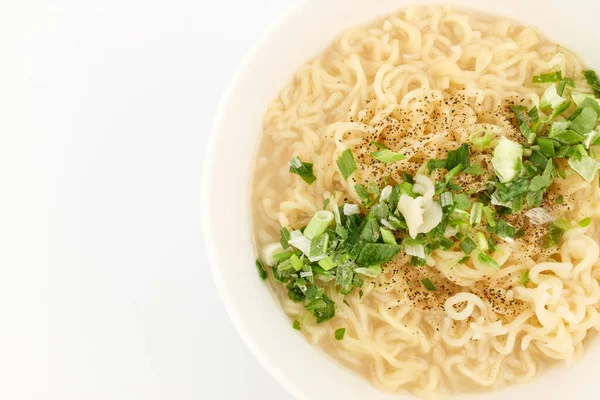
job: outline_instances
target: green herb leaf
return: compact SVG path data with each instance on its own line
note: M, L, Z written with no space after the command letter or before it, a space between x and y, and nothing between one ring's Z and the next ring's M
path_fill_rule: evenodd
M293 329L300 331L301 329L301 328L300 324L298 320L294 320L292 325Z
M302 162L298 156L295 156L289 163L290 167L289 172L299 175L308 185L312 184L316 179L313 173L313 163L308 163Z
M345 328L340 328L335 331L335 339L339 341L344 339L345 332Z
M346 180L349 178L356 169L356 163L352 151L349 149L345 149L342 153L340 157L338 158L337 163L339 169Z
M425 288L429 291L437 291L437 288L429 278L424 278L426 279L421 280L421 282Z

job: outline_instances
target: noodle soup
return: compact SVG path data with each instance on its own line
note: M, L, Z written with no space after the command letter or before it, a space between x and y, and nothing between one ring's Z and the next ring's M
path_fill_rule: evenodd
M555 362L576 362L583 352L585 339L600 327L598 312L600 305L598 227L598 168L596 153L600 82L578 56L547 40L538 30L509 20L447 7L412 7L366 26L347 29L318 57L302 66L267 110L252 183L253 217L259 272L290 318L290 325L343 364L365 376L375 387L391 392L406 390L421 396L439 392L469 392L531 381L543 368Z

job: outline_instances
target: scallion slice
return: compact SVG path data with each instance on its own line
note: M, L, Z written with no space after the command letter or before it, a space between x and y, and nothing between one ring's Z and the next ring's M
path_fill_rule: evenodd
M523 286L527 286L530 280L529 275L530 270L528 268L521 273L519 280L519 283Z
M384 242L384 243L392 245L397 245L396 239L393 233L390 231L380 226L380 230L382 238Z
M482 252L486 252L489 248L489 244L487 238L483 232L479 231L476 234L477 241L477 245L478 249Z
M328 249L329 241L329 235L326 233L324 233L314 237L311 241L311 244L309 254L309 260L312 262L316 262L321 260L325 258Z
M341 328L336 330L334 335L336 340L343 340L344 338L345 332L345 328Z
M334 218L334 216L332 212L326 210L322 210L315 213L315 214L304 231L304 236L309 239L313 240L312 239L324 233L328 226L330 225Z
M471 238L467 237L459 244L459 246L464 253L468 255L474 250L478 247L476 245L474 242Z
M443 192L440 196L440 198L441 206L444 207L450 206L454 204L453 200L453 196L451 192Z
M268 276L266 271L260 259L256 259L255 263L259 276L262 280L266 280Z
M343 214L346 216L360 214L360 208L358 205L352 204L348 204L348 203L343 205Z
M429 278L424 278L426 279L421 280L421 282L425 288L429 291L436 291L437 289L435 285L433 283Z
M289 172L299 175L308 185L312 184L316 179L313 173L313 163L306 163L300 160L301 159L297 156L290 160L289 165L290 167Z
M404 250L406 254L417 257L422 259L426 259L425 253L425 249L423 245L419 244L405 244Z
M378 160L386 163L400 161L406 159L406 156L402 154L393 151L382 144L374 142L371 142L371 144L379 148L381 150L371 153L372 157Z
M477 203L474 203L471 209L470 218L470 222L471 226L474 226L478 224L481 220L481 218L483 210L484 205L480 202L475 202Z
M345 149L342 153L340 157L338 158L337 163L338 167L344 178L347 180L352 174L356 169L356 163L352 151L349 149Z
M491 266L496 269L500 269L500 265L492 258L486 254L484 253L479 253L478 257L479 261L483 263Z
M577 224L581 227L587 227L591 222L591 218L589 217L587 217L583 219Z

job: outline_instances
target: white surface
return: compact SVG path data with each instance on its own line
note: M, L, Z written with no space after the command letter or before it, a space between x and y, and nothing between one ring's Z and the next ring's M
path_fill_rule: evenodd
M0 399L170 400L199 399L292 399L254 359L235 332L216 293L207 265L200 226L200 175L206 140L219 97L251 43L293 0L168 1L88 0L17 1L3 1L0 16L0 188Z
M235 324L259 359L287 387L301 399L324 400L339 398L350 400L381 400L389 398L328 359L290 328L290 323L263 287L254 270L248 268L247 263L254 255L250 234L248 208L239 206L249 203L247 185L252 152L261 129L263 111L269 102L300 64L321 49L343 28L395 10L404 4L418 2L414 0L349 1L345 0L308 0L273 31L248 61L243 71L236 79L221 113L221 118L213 139L209 168L205 171L209 179L208 190L203 192L203 202L208 205L204 220L215 279ZM518 18L535 25L562 44L580 53L592 67L600 67L600 56L590 44L582 39L583 31L571 29L575 26L594 26L600 3L583 0L571 0L572 9L586 9L586 13L570 14L561 13L563 2L559 0L506 0L501 2L486 3L485 10ZM553 368L530 384L474 396L459 396L486 400L543 398L547 400L597 398L597 360L600 353L600 344L597 339L590 345L580 363L570 368ZM481 0L453 0L457 4L473 7L482 6ZM421 0L427 4L440 0ZM231 248L231 243L236 243L235 252ZM407 395L395 399L408 399Z

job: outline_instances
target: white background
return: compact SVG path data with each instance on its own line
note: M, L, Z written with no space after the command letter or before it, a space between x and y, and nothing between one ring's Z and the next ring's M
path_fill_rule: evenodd
M0 399L144 399L292 399L251 356L230 324L212 282L203 247L199 204L203 155L217 102L238 64L262 31L295 0L164 1L98 0L5 1L0 2L0 324Z

